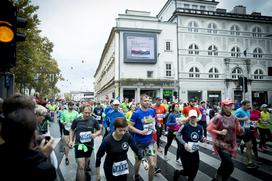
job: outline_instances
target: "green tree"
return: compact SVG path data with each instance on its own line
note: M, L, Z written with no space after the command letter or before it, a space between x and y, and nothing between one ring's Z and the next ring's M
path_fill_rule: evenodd
M23 93L26 88L39 92L41 96L51 97L55 97L59 90L56 86L57 81L62 79L58 65L56 60L52 56L53 49L54 45L47 37L43 37L40 35L41 31L38 28L40 21L36 12L39 7L32 5L30 0L16 0L15 3L17 7L18 11L18 16L22 17L27 19L27 27L18 31L23 32L27 35L26 41L17 43L16 54L17 54L16 67L13 68L12 71L15 75L15 81L17 90Z

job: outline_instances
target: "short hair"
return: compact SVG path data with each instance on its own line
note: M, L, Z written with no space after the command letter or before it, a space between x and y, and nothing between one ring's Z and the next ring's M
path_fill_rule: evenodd
M22 150L28 149L32 137L37 127L36 119L35 116L34 112L28 109L16 109L16 110L8 114L2 124L2 132L1 134L6 143L11 146ZM19 137L19 142L18 140Z
M115 119L114 123L114 127L115 129L118 128L122 128L127 127L127 122L125 118L123 117L119 117Z
M16 94L4 100L3 106L3 110L4 116L6 116L10 113L18 109L28 109L34 112L35 106L35 104L30 97L25 96L20 94Z
M143 101L144 97L150 98L149 97L147 94L143 94L142 96L141 94L141 101Z
M247 100L244 100L240 103L244 106L249 103L251 102Z
M44 107L40 105L36 105L35 110L35 114L38 115L42 116L46 116L47 112L47 109Z

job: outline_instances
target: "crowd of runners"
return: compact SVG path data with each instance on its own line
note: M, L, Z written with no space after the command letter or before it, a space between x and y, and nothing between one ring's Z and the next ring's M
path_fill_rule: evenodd
M19 161L29 166L32 170L22 169L24 178L36 178L46 174L51 174L50 180L56 179L56 169L48 160L52 151L53 140L45 136L48 131L48 126L51 122L58 121L60 134L64 141L65 159L65 164L70 165L69 150L74 149L77 166L76 181L86 181L86 176L85 172L89 170L90 158L96 149L96 181L100 180L101 172L100 168L102 157L106 154L103 167L105 176L108 181L116 180L120 181L127 180L127 176L130 172L127 153L130 146L135 154L134 173L134 180L140 180L139 172L141 163L148 173L148 180L153 181L155 175L161 171L157 164L157 152L164 154L164 160L169 160L167 153L174 139L177 143L176 158L176 164L180 166L181 170L175 170L173 177L174 181L184 176L189 180L195 180L200 163L199 142L213 144L213 154L218 154L221 160L221 164L213 180L228 180L234 169L232 158L236 156L238 147L247 160L245 167L249 169L257 169L261 161L258 156L258 151L263 153L267 148L266 142L271 141L271 115L266 104L258 105L243 99L238 106L228 99L221 102L217 105L212 105L208 102L191 99L185 102L169 102L165 99L158 98L152 98L147 95L142 95L138 104L133 98L130 102L126 97L121 103L118 99L109 101L97 102L49 101L42 99L37 95L32 98L20 95L16 95L0 102L3 106L1 113L1 138L0 155L7 167L2 167L4 171L12 167L10 160ZM104 137L98 149L94 147L94 140L99 136ZM163 152L161 148L161 135L167 136L167 142ZM29 160L32 155L39 155L39 161ZM14 157L18 152L25 153ZM27 175L34 169L35 173ZM208 135L212 138L207 140ZM261 140L257 144L257 139ZM14 168L19 168L19 164ZM22 144L14 144L22 142Z

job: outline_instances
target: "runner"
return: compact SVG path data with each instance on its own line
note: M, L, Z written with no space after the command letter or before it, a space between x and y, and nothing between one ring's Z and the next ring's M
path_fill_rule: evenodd
M258 124L258 129L260 133L260 140L259 149L262 151L267 150L266 142L270 140L271 140L271 133L269 127L271 125L270 118L270 113L268 112L268 108L267 104L263 104L261 107L262 111L261 110L260 121Z
M234 169L234 166L232 160L232 156L236 156L237 146L236 137L237 135L241 135L243 132L238 120L231 112L232 111L233 103L231 100L224 100L221 104L222 108L221 112L220 112L211 120L210 121L207 128L208 132L210 133L212 137L213 145L215 152L218 153L221 159L221 164L217 171L217 174L213 180L214 181L227 181Z
M167 160L168 160L167 156L167 152L172 143L173 139L175 138L176 141L178 146L176 156L176 162L179 166L181 163L179 160L180 156L180 145L178 142L177 137L176 139L176 134L180 127L180 126L184 124L186 120L187 120L183 114L179 112L179 104L177 103L173 103L171 107L172 107L171 109L172 111L168 117L168 119L166 125L168 126L167 143L164 150L164 159Z
M198 115L196 110L190 110L188 115L189 119L187 123L181 127L176 136L177 139L181 145L179 154L180 154L181 159L183 168L183 170L175 170L173 180L177 181L179 176L181 175L186 176L188 176L188 181L193 181L196 176L199 166L200 159L199 158L199 150L198 152L199 147L198 143L199 141L203 142L207 139L203 136L203 130L201 126L197 124L198 119Z
M200 104L199 109L201 113L201 116L202 114L200 121L199 119L198 124L202 126L204 132L204 136L207 137L207 110L205 106L205 101L201 101Z
M111 181L127 181L127 175L129 172L128 160L127 153L130 146L134 152L137 156L137 159L141 160L144 165L145 169L148 169L148 165L147 161L143 157L143 153L140 152L136 146L134 141L131 135L127 131L127 123L125 118L116 118L114 122L114 132L106 136L103 141L98 150L96 158L96 180L99 181L100 179L100 169L101 159L105 153L107 154L105 159L104 166L104 171L106 178L106 180Z
M90 159L93 149L94 144L94 140L97 136L101 134L101 130L99 124L97 120L90 116L91 112L91 108L85 105L84 107L83 105L83 117L74 120L71 126L70 133L70 139L69 146L71 147L74 145L75 153L75 157L77 162L77 175L76 177L78 181L84 181L86 180L85 175L85 171L88 171L88 163ZM73 143L73 139L75 135L75 144L74 144Z
M152 134L155 129L154 111L148 108L149 98L147 95L142 95L141 98L141 108L134 112L131 118L129 127L130 131L134 133L134 139L136 143L136 145L142 154L143 152L145 156L146 156L149 164L148 180L151 181L153 180L155 172L156 160L156 153ZM135 158L135 181L137 181L140 179L139 174L139 172L141 161L139 158Z
M69 151L69 141L70 143L69 131L70 131L73 120L76 120L74 119L78 118L78 112L74 110L73 106L74 106L73 102L69 102L68 105L68 110L64 110L62 114L61 121L61 122L64 126L63 135L64 133L65 149L65 164L68 165L69 165L69 161L68 157Z

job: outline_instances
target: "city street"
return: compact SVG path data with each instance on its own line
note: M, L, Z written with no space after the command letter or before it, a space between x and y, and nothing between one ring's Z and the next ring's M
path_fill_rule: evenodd
M269 150L264 152L259 152L259 156L264 164L259 164L259 169L247 169L244 164L246 158L241 155L240 150L239 153L234 162L235 169L231 176L230 180L249 181L269 181L272 175L271 171L272 165L272 144L270 141L269 146ZM213 154L211 144L200 144L200 167L197 176L195 180L198 181L211 180L216 173L217 169L220 165L220 161L219 157ZM167 162L163 158L163 154L159 153L158 156L158 165L161 169L163 171L155 176L155 181L164 181L166 180L171 181L173 177L174 170L183 168L181 166L177 165L175 161L175 157L177 146L176 142L174 140L167 154L169 159ZM76 171L76 165L74 157L74 151L70 149L69 156L70 163L67 167L65 164L65 160L63 156L63 147L62 140L60 140L57 145L55 150L59 163L59 180L71 181L75 181ZM134 161L134 154L131 149L128 152L130 172L129 174L128 181L133 180L134 171L133 167ZM59 135L58 123L52 123L50 130L51 135L58 141ZM95 180L95 159L93 154L90 161L91 173L90 171L91 180ZM148 180L147 173L141 165L140 174L141 178L145 181ZM94 149L96 154L96 152L102 140L102 135L95 140L95 145ZM105 180L103 168L103 165L101 165L101 179ZM166 143L166 137L162 135L162 146L164 147ZM180 177L180 180L186 180L186 177Z

